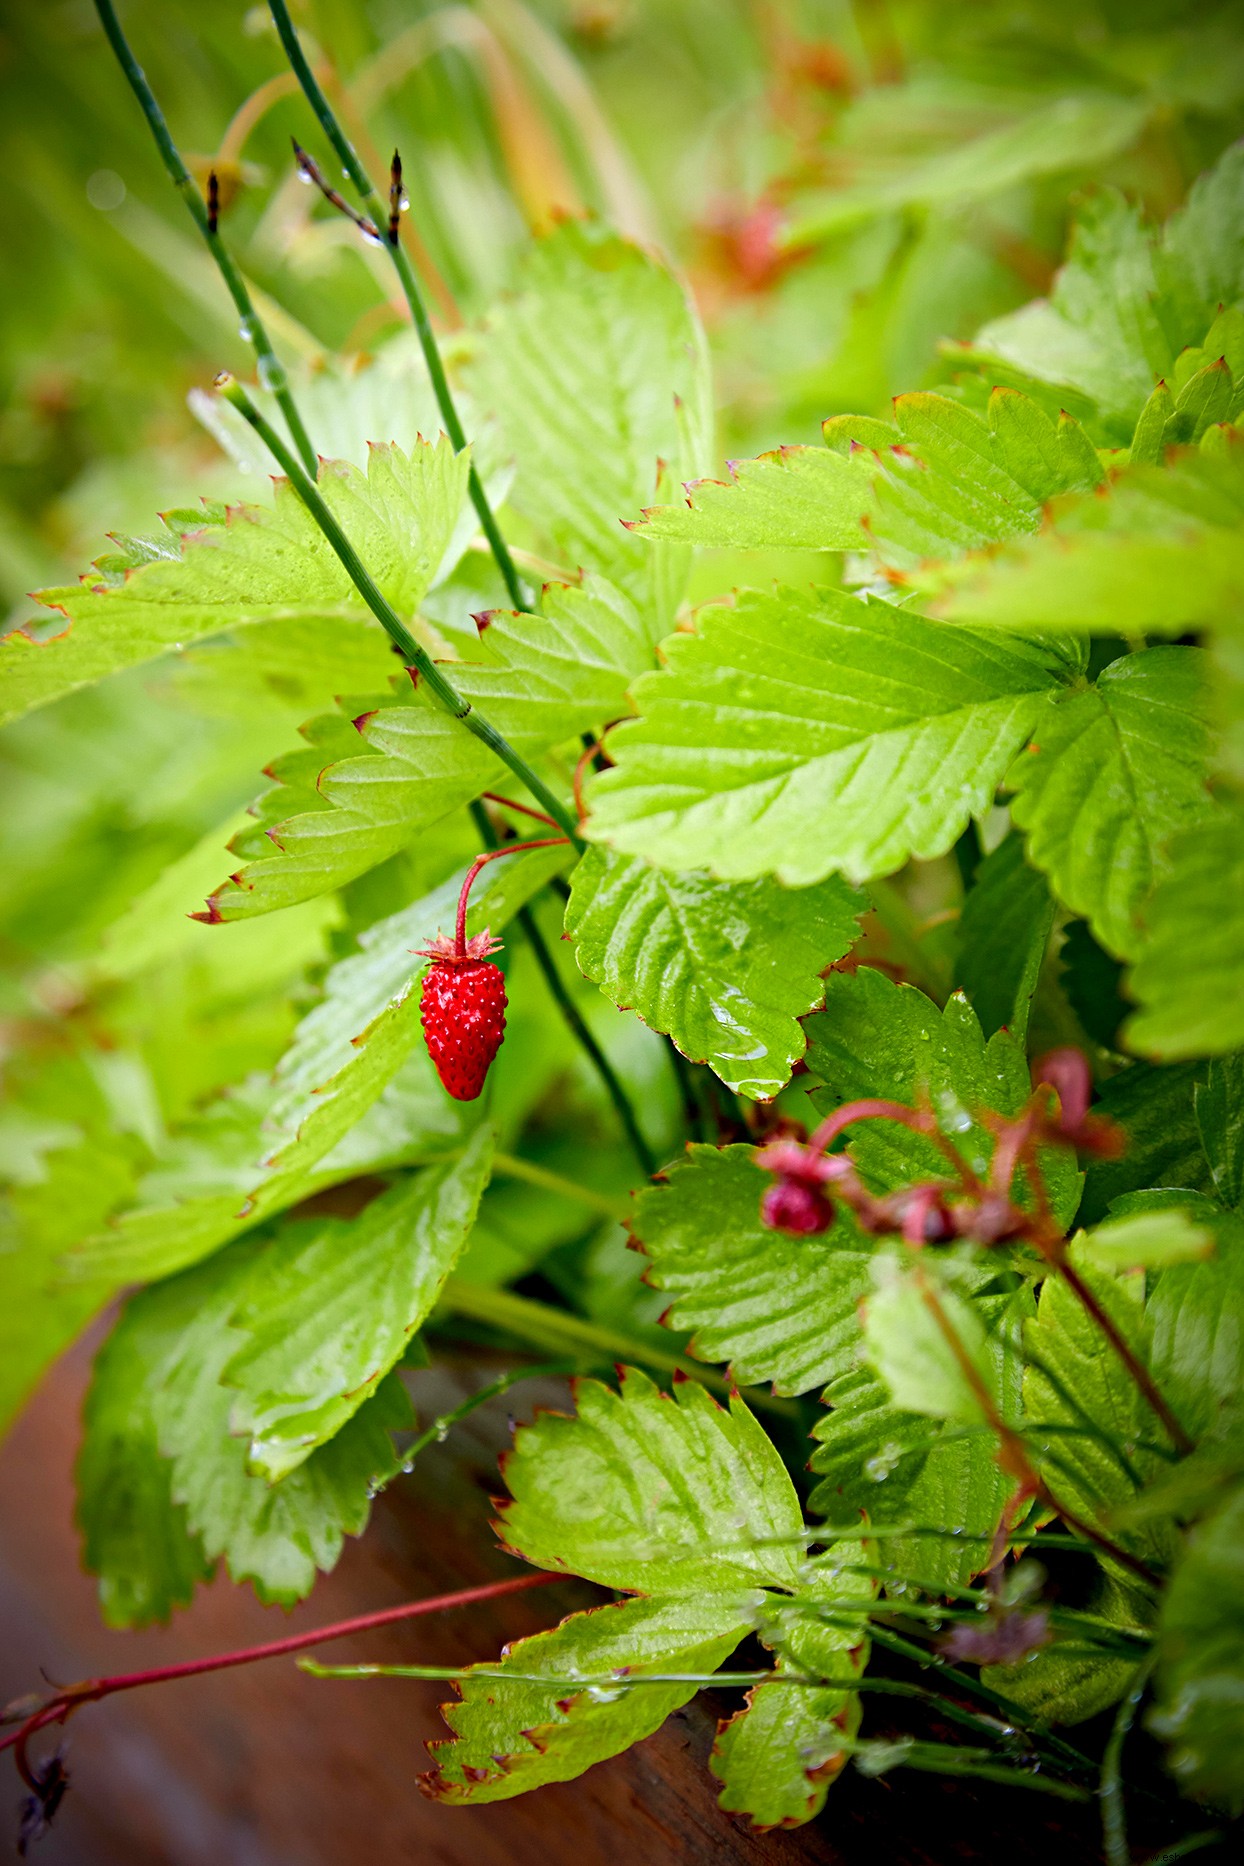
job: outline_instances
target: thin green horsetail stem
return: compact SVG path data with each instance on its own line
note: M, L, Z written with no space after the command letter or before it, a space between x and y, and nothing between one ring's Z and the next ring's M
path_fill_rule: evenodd
M398 215L387 208L344 132L308 62L284 0L269 0L270 11L289 62L317 119L377 231L387 230L386 244L407 302L446 431L456 450L462 451L466 440L419 284L408 256L400 241ZM470 497L512 603L520 609L531 605L474 465L470 466L468 486Z
M644 1138L625 1088L609 1060L579 1011L565 985L531 908L527 904L517 915L518 923L557 1007L571 1033L582 1048L599 1077L646 1177L651 1178L656 1170L657 1162ZM497 850L502 846L481 801L476 799L470 806L470 814L488 850ZM620 1209L610 1211L609 1215L624 1223L625 1213Z
M467 728L514 772L554 819L575 847L581 847L577 823L565 806L512 746L472 705L413 636L378 587L315 482L306 473L240 383L226 374L217 378L216 388L255 430L284 471L300 499L334 551L362 597L412 667L416 669L440 705Z
M260 382L274 394L306 470L314 480L317 470L317 457L289 388L286 373L276 354L244 280L219 233L215 215L209 211L172 138L153 91L122 30L111 0L94 0L107 40L143 111L165 167L200 232L240 315L242 333L255 350Z

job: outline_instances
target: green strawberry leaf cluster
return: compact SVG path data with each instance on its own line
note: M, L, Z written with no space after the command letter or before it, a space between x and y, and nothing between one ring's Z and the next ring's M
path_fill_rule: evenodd
M747 1694L721 1722L710 1764L722 1808L765 1830L811 1820L844 1766L939 1768L1087 1798L1093 1762L1059 1733L1141 1692L1176 1788L1229 1816L1244 1807L1244 1440L1244 635L1244 153L1233 147L1161 228L1112 191L1086 202L1051 291L946 352L947 380L714 475L712 368L695 305L663 259L589 219L547 233L453 358L479 449L418 437L319 465L318 489L397 617L579 829L484 870L465 925L504 938L510 1025L484 1098L454 1103L437 1082L419 1027L420 948L452 926L466 870L539 799L392 646L294 484L279 479L270 500L170 511L150 538L129 536L0 640L1 747L20 819L1 931L14 952L14 1054L0 1122L0 1405L8 1417L89 1321L112 1306L86 1404L76 1492L83 1553L112 1626L162 1621L218 1568L283 1607L305 1598L421 1444L419 1368L464 1318L512 1357L563 1345L582 1371L572 1406L519 1427L495 1531L515 1559L596 1585L601 1602L461 1673L426 1792L448 1805L497 1800L572 1777L644 1738L714 1678ZM1058 1241L913 1238L860 1212L945 1177L950 1154L983 1186L1032 1104L1033 1061L1078 1049L1118 1146L1094 1149L1069 1117L1003 1185ZM1029 180L1055 131L1090 164L1138 135L1148 106L1105 96L997 127L968 148L848 189L807 213L804 237L830 240L871 216L973 199L977 165ZM812 1236L766 1223L764 1142L873 1101L884 1111L833 1143L861 1191ZM873 1740L869 1692L900 1691L912 1653L947 1690L959 1743ZM512 608L477 537L471 462L478 458L528 587ZM815 580L770 575L775 553L817 552ZM689 601L724 550L742 584ZM637 1177L618 1101L662 1170ZM72 760L72 806L53 802L52 771ZM1056 1564L1079 1564L1076 1587L1042 1589ZM1179 1424L1165 1436L1146 1379Z

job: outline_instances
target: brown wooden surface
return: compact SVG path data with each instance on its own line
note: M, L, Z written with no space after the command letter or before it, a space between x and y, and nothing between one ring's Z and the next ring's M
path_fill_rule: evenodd
M39 1866L357 1866L681 1866L685 1862L844 1866L948 1866L949 1861L1058 1861L1058 1866L1085 1866L1099 1859L1095 1814L1044 1799L904 1773L870 1783L848 1769L820 1821L797 1832L753 1836L718 1809L705 1763L720 1705L694 1704L628 1755L599 1766L578 1781L487 1808L442 1809L417 1793L426 1738L445 1733L435 1709L448 1687L398 1681L314 1682L280 1659L239 1671L145 1690L85 1709L71 1727L68 1756L74 1785L54 1831L33 1853ZM517 1571L496 1549L487 1528L497 1449L507 1438L505 1401L473 1416L380 1501L368 1533L292 1616L260 1608L249 1591L217 1581L166 1629L118 1635L99 1625L92 1583L79 1572L70 1487L86 1358L78 1353L53 1374L0 1453L0 1701L39 1686L41 1666L57 1681L175 1661ZM494 1656L504 1641L552 1623L560 1612L599 1596L571 1582L469 1611L420 1621L325 1650L340 1656L439 1663ZM482 1380L468 1368L458 1389L417 1375L423 1406L451 1403ZM19 1786L7 1768L0 1782L0 1821L18 1800ZM529 1414L531 1389L509 1399ZM0 1827L0 1859L12 1844Z

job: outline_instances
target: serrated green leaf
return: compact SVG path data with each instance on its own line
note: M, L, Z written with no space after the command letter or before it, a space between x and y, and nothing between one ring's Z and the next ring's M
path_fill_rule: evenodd
M708 470L712 423L707 351L698 319L680 285L662 265L624 240L591 222L569 221L529 251L515 294L493 311L469 371L469 383L481 409L497 416L503 440L518 463L512 503L539 531L553 561L572 571L584 567L607 575L669 627L687 568L685 553L656 553L622 526L654 497L660 460L669 463L676 481Z
M1031 1424L1025 1444L1040 1465L1056 1498L1088 1521L1099 1521L1111 1505L1126 1505L1163 1462L1158 1452L1144 1449L1142 1441L1161 1438L1161 1429L1112 1344L1094 1322L1064 1279L1051 1274L1041 1286L1036 1319L1025 1329L1025 1352L1031 1358L1024 1374L1024 1406ZM1142 1287L1134 1277L1117 1277L1093 1267L1082 1245L1074 1245L1072 1259L1096 1298L1141 1360L1149 1361L1150 1341ZM1122 1545L1143 1558L1161 1563L1169 1553L1169 1535L1164 1524L1122 1535ZM1093 1426L1100 1427L1113 1444L1093 1435ZM1066 1429L1043 1433L1046 1426Z
M341 886L409 845L422 831L489 787L514 783L507 766L421 687L402 679L395 693L347 702L347 713L325 716L306 728L312 750L287 756L271 767L279 783L256 806L259 824L230 845L244 864L209 900L212 917L231 920L275 910ZM454 685L525 758L538 759L553 746L629 712L628 691L634 675L652 666L659 625L604 579L592 578L573 586L551 585L541 615L495 612L474 661L452 663Z
M1211 819L1185 832L1171 845L1167 872L1147 904L1144 917L1146 937L1129 977L1129 991L1140 1007L1124 1028L1128 1048L1146 1055L1173 1061L1197 1055L1218 1055L1244 1047L1244 821L1221 808Z
M1008 1032L999 1031L985 1043L977 1017L960 994L953 995L943 1011L915 987L896 984L874 968L861 967L853 974L833 974L826 980L826 1009L807 1020L809 1070L822 1079L833 1098L816 1094L818 1107L864 1097L883 1097L914 1108L927 1099L942 1129L981 1177L987 1173L994 1139L980 1116L987 1110L1013 1116L1031 1093L1024 1053ZM868 1120L851 1129L850 1151L870 1183L883 1192L924 1179L945 1179L948 1170L945 1157L930 1139L888 1120ZM1080 1189L1074 1161L1065 1148L1045 1150L1041 1159L1052 1203L1062 1219L1070 1220Z
M1076 1216L1080 1225L1091 1225L1104 1218L1115 1200L1127 1193L1154 1186L1180 1188L1211 1195L1216 1188L1196 1124L1193 1097L1198 1071L1188 1063L1160 1069L1144 1063L1134 1063L1104 1083L1095 1111L1105 1114L1125 1130L1127 1147L1119 1159L1093 1161L1088 1167L1081 1204Z
M212 635L269 622L327 620L339 630L357 661L362 638L375 643L375 676L382 679L391 662L386 639L292 487L280 480L273 508L239 505L220 515L209 512L200 530L178 525L166 541L85 578L80 586L42 592L40 600L65 616L65 628L49 640L11 633L0 642L0 684L5 696L1 719L12 719L63 694ZM443 437L433 445L417 441L409 456L391 444L372 449L366 475L344 461L321 463L319 489L399 614L413 614L450 548L465 499L469 460Z
M730 481L704 479L687 482L684 504L646 508L642 521L630 527L638 537L702 547L720 546L751 549L863 549L867 541L861 522L876 508L872 488L877 465L863 449L846 454L814 446L784 446L757 458L729 462Z
M1193 1091L1193 1106L1197 1127L1217 1195L1228 1208L1237 1209L1244 1200L1244 1051L1211 1060Z
M1244 1333L1239 1322L1244 1309L1244 1219L1200 1204L1190 1207L1198 1225L1211 1235L1215 1253L1205 1261L1174 1266L1161 1271L1146 1310L1152 1340L1151 1365L1157 1383L1186 1430L1199 1439L1217 1428L1227 1408L1244 1392Z
M1010 389L998 388L989 397L985 417L947 397L923 391L899 396L894 401L896 428L891 445L877 452L878 474L874 484L876 510L868 525L884 562L906 571L928 559L950 558L1031 534L1042 524L1046 505L1054 496L1095 488L1104 476L1097 456L1077 423L1065 413L1054 423L1033 400ZM855 417L839 416L825 423L825 437L835 447L859 433L861 445L873 445L873 423L858 429Z
M707 1061L729 1087L754 1099L771 1099L790 1078L792 1064L803 1055L806 1041L798 1019L822 1003L822 973L854 943L865 901L837 876L807 889L789 890L768 879L730 885L701 873L671 874L594 847L575 870L565 922L581 969L617 1006L635 1010L649 1027L668 1035L691 1061Z
M749 1689L745 1708L720 1724L710 1760L711 1771L723 1784L718 1803L729 1812L746 1814L754 1830L800 1826L820 1811L832 1782L845 1764L860 1720L859 1694L836 1685L820 1687L782 1682L785 1676L852 1678L863 1673L870 1651L862 1617L833 1620L818 1611L867 1607L879 1591L876 1579L850 1571L875 1558L875 1549L856 1543L830 1546L819 1559L822 1570L795 1602L764 1611L759 1629L760 1640L777 1655L776 1679Z
M697 1382L677 1381L672 1397L664 1394L639 1370L626 1368L619 1393L593 1380L576 1383L577 1416L544 1415L520 1430L502 1466L513 1500L501 1506L500 1529L507 1546L530 1562L624 1589L667 1594L716 1594L756 1584L795 1586L803 1560L798 1500L777 1451L737 1397L726 1411Z
M280 1480L341 1429L394 1366L429 1313L466 1242L491 1166L493 1130L481 1125L459 1159L414 1174L377 1198L355 1219L288 1224L263 1250L248 1279L246 1295L233 1320L246 1339L225 1368L223 1381L234 1393L231 1430L250 1435L250 1466L271 1481Z
M327 975L323 1000L305 1016L271 1078L254 1080L217 1102L176 1137L138 1187L138 1203L86 1237L73 1259L77 1274L123 1281L146 1280L187 1266L250 1226L321 1187L422 1151L447 1148L467 1138L477 1116L440 1089L422 1043L417 986L426 964L413 951L453 923L461 876L363 933L360 952L339 962ZM471 899L467 929L499 931L566 858L565 850L536 850L488 867ZM382 1108L369 1136L359 1125L400 1075L403 1089L395 1124L384 1121Z
M744 880L771 873L790 886L809 886L837 869L857 881L889 872L912 855L929 857L950 847L970 817L990 807L997 784L1057 678L1038 649L1007 653L1003 644L833 591L782 591L772 595L742 594L736 607L702 610L697 635L677 635L664 645L667 667L634 683L640 717L609 736L616 767L591 781L588 836L671 869L707 868L725 880Z
M1169 1745L1168 1765L1183 1789L1238 1814L1244 1807L1244 1693L1240 1690L1244 1669L1244 1491L1238 1490L1220 1509L1190 1533L1185 1551L1164 1595L1159 1622L1158 1699L1149 1724Z
M1032 1717L1046 1723L1076 1724L1097 1715L1119 1699L1135 1677L1136 1663L1129 1657L1113 1658L1096 1651L1090 1656L1069 1655L1058 1642L1032 1653L1019 1665L983 1667L981 1681L1004 1695ZM1150 1595L1126 1576L1107 1571L1086 1604L1088 1611L1115 1624L1135 1628L1149 1624L1154 1606Z
M801 1393L823 1383L853 1362L859 1347L858 1303L870 1287L871 1244L844 1218L825 1236L797 1239L762 1225L759 1207L770 1177L754 1165L751 1148L690 1146L686 1158L667 1168L662 1182L640 1193L631 1227L652 1263L647 1280L674 1297L666 1318L672 1328L694 1331L688 1349L700 1359L729 1362L733 1379L744 1385L771 1381L779 1394Z
M1237 305L1244 293L1237 252L1244 165L1237 143L1194 186L1188 201L1159 234L1145 227L1137 211L1113 190L1099 190L1081 205L1069 253L1049 295L983 327L968 354L996 381L999 367L1022 386L1042 384L1085 407L1106 444L1126 445L1157 378L1174 376L1179 352L1205 341L1222 305ZM1223 348L1222 338L1204 362L1213 363Z
M1030 1007L1053 924L1054 905L1041 872L1025 863L1023 838L1013 831L979 864L960 916L955 981L969 999L987 1037L1005 1026L1021 1046L1025 1043Z
M1208 711L1207 668L1199 650L1166 646L1131 654L1107 666L1093 688L1060 696L1037 717L1032 744L1019 756L1008 778L1017 791L1011 806L1014 821L1026 832L1028 858L1048 875L1057 894L1074 911L1087 917L1103 947L1123 957L1134 956L1144 939L1137 923L1143 904L1167 868L1166 848L1178 832L1208 817L1214 808L1206 788L1212 748Z
M651 1684L610 1694L608 1685L575 1691L566 1677L675 1672L706 1673L717 1669L753 1624L761 1595L753 1594L687 1596L672 1600L625 1600L572 1616L556 1627L508 1646L500 1668L523 1674L553 1674L553 1684L464 1674L460 1684L461 1702L441 1707L454 1738L429 1744L436 1766L420 1783L433 1799L455 1805L502 1800L549 1782L568 1780L649 1735L700 1689L697 1684Z
M722 1784L719 1803L728 1813L745 1814L752 1828L760 1832L803 1825L822 1810L831 1783L849 1759L849 1744L860 1724L859 1695L839 1689L772 1682L749 1689L745 1707L719 1726L709 1765Z
M869 417L837 416L823 425L828 452L806 447L789 448L731 465L732 483L705 481L690 485L685 505L650 509L636 530L644 537L740 548L862 549L866 536L886 563L904 569L929 558L952 557L1037 530L1049 498L1098 485L1103 473L1096 455L1076 423L1064 415L1056 425L1032 400L1006 388L991 394L984 417L945 396L921 391L894 398L894 426Z
M967 1584L985 1565L1002 1511L1014 1487L997 1466L995 1440L987 1431L946 1425L945 1421L895 1407L885 1385L867 1366L859 1366L831 1381L824 1397L830 1409L813 1429L818 1444L809 1465L819 1478L809 1506L837 1524L856 1523L863 1512L878 1525L912 1525L913 1534L885 1538L885 1563L896 1574L935 1592ZM1019 1414L1020 1359L1010 1348L995 1354L1007 1388L1002 1394L1008 1413ZM1009 1298L981 1297L975 1304L990 1327L1005 1309Z
M1244 437L1235 429L1215 428L1199 448L1184 450L1160 465L1141 464L1115 472L1107 496L1075 497L1057 503L1044 530L956 564L925 567L911 579L931 600L933 612L964 624L1020 630L1084 631L1115 636L1123 624L1131 632L1176 636L1198 628L1229 629L1244 590L1244 554L1240 534L1244 505Z

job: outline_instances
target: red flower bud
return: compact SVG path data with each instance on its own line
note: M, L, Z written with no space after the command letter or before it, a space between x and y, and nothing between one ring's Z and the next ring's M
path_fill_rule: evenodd
M834 1222L834 1206L818 1186L796 1178L782 1177L764 1193L761 1203L761 1219L765 1226L799 1236L817 1235L828 1230Z

